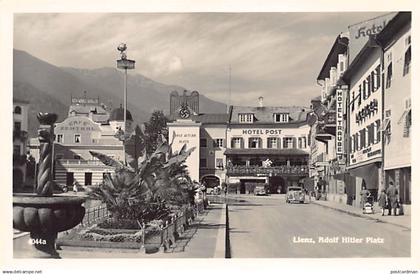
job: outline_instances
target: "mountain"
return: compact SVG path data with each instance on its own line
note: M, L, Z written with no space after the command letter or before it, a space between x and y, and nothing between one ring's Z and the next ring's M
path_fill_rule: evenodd
M81 97L86 90L88 97L99 97L100 101L108 106L117 107L123 102L123 84L124 76L123 72L114 68L84 69L79 69L67 67L58 67L41 60L23 51L14 50L13 61L14 98L30 100L31 116L29 118L30 128L29 132L30 136L35 136L38 123L33 114L40 111L47 112L56 112L59 116L58 122L66 119L71 97ZM171 91L176 90L180 93L185 89L179 86L162 84L139 74L135 74L130 72L128 76L128 107L136 123L141 123L148 120L153 110L162 110L169 114L169 95ZM225 113L226 105L212 100L200 94L200 113Z

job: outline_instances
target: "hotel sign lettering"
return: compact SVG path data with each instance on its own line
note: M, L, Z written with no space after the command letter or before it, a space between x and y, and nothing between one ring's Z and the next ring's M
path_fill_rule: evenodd
M243 129L242 132L243 135L279 135L281 134L281 130L279 129Z
M336 153L338 161L343 159L344 151L344 132L343 117L344 103L343 90L339 89L337 89L336 96Z

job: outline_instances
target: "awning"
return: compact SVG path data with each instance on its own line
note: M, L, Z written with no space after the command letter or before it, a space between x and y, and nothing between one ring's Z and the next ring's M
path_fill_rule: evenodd
M274 155L295 156L307 156L310 154L309 153L303 150L299 149L225 149L227 150L223 153L226 155Z

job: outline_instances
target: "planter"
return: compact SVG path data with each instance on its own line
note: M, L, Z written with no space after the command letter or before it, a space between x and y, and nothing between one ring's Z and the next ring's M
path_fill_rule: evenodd
M162 251L163 247L164 240L163 237L163 231L160 229L156 230L151 230L146 232L144 238L144 247L145 253L155 253L159 251Z
M55 242L57 237L57 233L71 229L81 222L85 213L85 209L82 205L84 198L71 196L49 197L41 197L34 194L14 194L13 199L13 228L23 231L30 232L30 242L27 249L23 253L23 257L48 258L60 258L55 246Z

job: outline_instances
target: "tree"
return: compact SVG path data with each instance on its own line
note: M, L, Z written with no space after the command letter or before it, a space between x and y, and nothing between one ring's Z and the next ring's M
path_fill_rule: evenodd
M155 110L152 114L148 122L144 122L144 140L146 148L146 153L149 155L153 153L157 149L158 145L162 140L161 136L162 137L167 140L168 138L168 131L167 124L168 120L164 114L162 110Z

